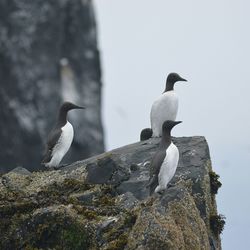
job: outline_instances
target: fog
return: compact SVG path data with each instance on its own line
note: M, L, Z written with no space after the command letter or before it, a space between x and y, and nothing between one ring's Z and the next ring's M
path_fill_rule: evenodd
M150 126L149 115L152 103L164 90L167 73L176 72L189 81L186 83L177 83L175 88L179 98L179 110L177 119L184 122L173 130L173 136L187 136L200 135L205 136L208 142L214 170L220 175L223 185L217 196L218 212L226 216L226 225L222 237L222 243L223 249L250 249L249 226L250 218L248 214L250 210L249 192L250 156L249 130L250 126L249 109L249 60L250 52L249 48L250 40L249 28L250 18L249 14L250 2L241 0L235 1L171 1L160 0L156 1L140 0L135 1L107 0L95 0L103 73L103 98L104 108L103 116L106 134L106 143L107 149L111 149L138 141L141 129Z

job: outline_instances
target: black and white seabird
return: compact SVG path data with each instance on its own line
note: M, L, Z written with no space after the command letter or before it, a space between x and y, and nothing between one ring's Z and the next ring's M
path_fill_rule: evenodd
M86 107L81 107L69 102L64 102L60 108L60 109L57 122L55 127L50 133L47 142L45 155L42 161L42 164L46 167L58 167L62 159L65 155L69 149L73 140L74 132L73 128L71 124L67 119L67 112L73 109L83 109Z
M151 122L151 126L153 133L152 137L160 137L162 133L162 125L164 121L169 120L175 121L178 109L178 98L174 90L174 84L179 81L187 81L187 80L181 77L176 73L170 73L167 78L166 82L166 86L164 91L162 95L156 100L154 102L151 109L150 118Z
M140 136L140 141L144 141L147 140L152 137L152 129L150 128L146 128L142 130Z
M171 140L171 129L182 121L172 121L168 120L163 123L162 128L162 136L161 141L159 147L157 151L153 157L150 166L150 179L148 185L150 189L150 195L154 193L159 193L167 188L168 184L175 174L179 159L179 151L177 147L173 143Z

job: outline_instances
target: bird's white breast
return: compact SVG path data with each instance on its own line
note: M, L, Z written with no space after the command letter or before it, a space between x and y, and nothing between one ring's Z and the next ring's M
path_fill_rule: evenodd
M156 189L155 188L155 192L158 192L167 188L168 183L170 182L174 175L176 171L179 159L179 151L177 147L172 143L169 146L166 151L166 156L163 162L158 175L158 183L159 183Z
M151 127L153 131L153 137L160 137L162 134L162 124L167 120L171 120L175 121L177 115L178 107L178 98L174 90L170 91L168 91L162 94L153 104L151 110L150 117L151 123Z
M54 166L58 166L60 163L62 159L69 149L73 140L74 132L73 128L71 124L72 123L67 122L64 127L60 128L62 129L62 132L57 144L55 146L52 153L52 158L49 164L49 165Z

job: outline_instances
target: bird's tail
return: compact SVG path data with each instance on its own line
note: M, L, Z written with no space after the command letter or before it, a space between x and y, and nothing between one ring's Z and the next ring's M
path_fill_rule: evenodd
M46 165L49 161L50 163L50 161L52 157L52 151L47 149L47 151L45 153L41 162L42 165Z

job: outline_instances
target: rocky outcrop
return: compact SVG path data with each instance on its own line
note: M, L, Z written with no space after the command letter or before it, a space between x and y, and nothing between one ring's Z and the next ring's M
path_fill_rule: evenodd
M57 112L60 104L64 99L88 107L84 112L70 114L70 118L75 128L75 139L70 152L66 161L73 161L89 157L95 154L103 152L104 148L103 141L103 134L100 111L101 105L101 87L99 54L96 39L96 28L92 2L79 0L72 1L68 0L15 0L11 1L3 0L0 4L0 104L0 136L1 140L0 161L0 172L8 171L17 166L24 166L30 170L38 169L42 156L44 143L48 133L55 121Z
M219 232L223 229L224 221L217 213L215 195L220 184L218 177L212 170L208 147L204 137L174 138L174 140L180 151L180 159L176 174L169 188L161 195L155 194L149 198L149 191L146 186L149 178L149 163L159 143L159 139L152 139L123 147L68 166L58 170L31 173L24 169L18 168L2 176L0 180L0 215L1 219L0 230L0 249L125 249L129 250L196 249L221 249Z

